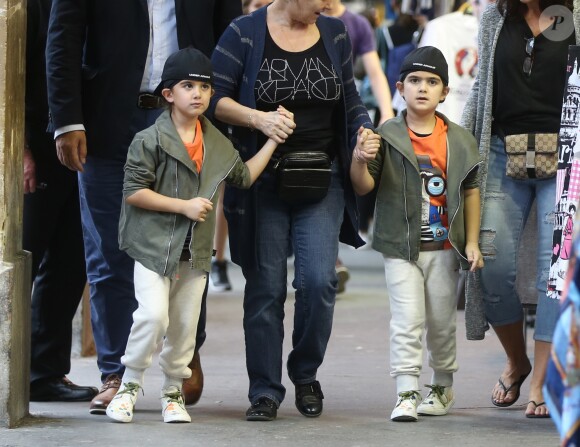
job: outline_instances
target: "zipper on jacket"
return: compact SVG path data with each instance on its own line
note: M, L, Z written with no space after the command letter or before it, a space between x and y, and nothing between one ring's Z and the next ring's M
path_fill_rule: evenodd
M221 184L229 175L233 169L235 165L235 162L230 168L228 171L216 185L212 192L212 193L209 198L211 200L214 196L217 190Z
M193 270L193 265L192 246L194 234L194 228L196 225L197 221L192 221L190 228L190 235L189 252L190 256L189 261L190 266ZM199 195L199 186L201 183L201 174L205 160L206 153L205 146L203 131L202 132L202 140L203 156L201 168L199 172L197 173L198 177L198 189L196 192L196 197L200 196ZM211 201L211 196L210 199Z
M405 207L405 219L407 226L407 235L408 257L408 261L411 261L411 257L410 234L410 226L408 216L407 207L406 180L406 172L404 164L405 158L403 157L401 161L402 172L403 180L403 192Z
M166 260L165 258L164 274L168 273L167 272L167 268L170 255L171 246L172 244L175 232L176 222L177 217L175 213L173 215L173 225L172 229L169 243L167 249ZM175 197L178 197L178 170L177 161L178 160L174 159L175 171Z
M458 202L458 206L452 218L448 221L449 225L449 229L448 238L450 244L455 250L463 259L467 261L467 259L461 251L457 249L457 248L451 239L451 235L452 223L456 216L460 208L461 202L461 186L463 182L475 167L481 164L479 160L478 162L474 164L471 168L467 170L467 172L461 180L459 184L458 195L459 199ZM449 155L448 160L447 171L449 171Z
M190 257L189 260L190 268L194 269L193 268L193 262L192 247L194 236L194 228L198 221L192 221L190 229L190 234L189 253ZM199 197L199 188L201 184L201 173L202 169L198 172L198 179L197 190L195 193L195 197ZM204 156L202 162L202 167L203 169L203 162L205 158L205 146L203 142L203 133L202 136L202 143Z
M191 268L193 268L193 264L192 247L194 235L194 228L198 221L192 221L191 230L191 235L189 247L190 258L189 261ZM209 198L210 201L213 198L217 190L221 184L227 177L233 169L236 163L234 163L220 181L218 181ZM201 170L199 174L199 183L201 183Z
M467 175L469 175L470 170L468 170L466 175L463 177L459 183L458 194L458 205L453 216L452 215L450 219L448 215L448 236L447 238L450 244L457 253L464 259L466 259L464 255L457 248L451 239L452 223L457 215L460 208L461 202L461 186ZM446 146L447 144L446 155L447 158L446 163L446 176L450 171L450 163L449 146L448 135L446 135ZM446 202L447 209L449 205L446 197Z

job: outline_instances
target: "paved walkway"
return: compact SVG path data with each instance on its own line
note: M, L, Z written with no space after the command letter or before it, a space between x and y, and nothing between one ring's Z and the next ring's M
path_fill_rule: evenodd
M383 446L558 446L558 436L551 420L525 419L524 410L529 384L524 384L520 401L510 408L500 409L490 405L490 392L503 367L504 358L497 338L490 332L484 341L470 342L465 340L463 312L458 313L458 355L460 370L455 377L456 406L446 417L421 417L418 423L393 423L388 418L395 401L395 383L388 373L388 324L389 310L380 255L370 250L356 251L341 247L341 258L351 269L352 277L336 305L334 329L325 362L318 374L325 394L324 413L320 418L310 419L301 416L294 407L292 386L286 377L284 382L289 391L275 422L245 422L244 413L248 406L242 323L242 296L243 282L240 270L234 266L230 269L235 291L227 293L211 293L208 303L208 339L202 350L202 363L206 378L204 393L199 403L190 409L193 423L176 425L162 423L158 398L161 376L156 362L146 374L145 395L139 397L134 421L130 424L113 423L105 416L89 415L87 403L30 403L31 416L19 429L0 429L0 447L35 446L44 447L115 446L163 447L272 446L360 447ZM99 377L94 358L74 359L70 377L75 383L98 385ZM287 303L286 354L289 346L294 299L290 296ZM430 372L427 368L421 378L421 383L429 383Z

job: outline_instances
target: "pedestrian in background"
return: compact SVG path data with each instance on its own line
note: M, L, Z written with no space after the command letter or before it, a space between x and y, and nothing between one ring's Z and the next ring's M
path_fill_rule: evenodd
M506 173L508 162L506 151L507 142L517 136L527 139L539 133L552 135L552 143L545 143L539 151L557 153L557 136L560 126L562 99L565 84L568 46L579 43L580 30L570 28L570 33L560 39L551 39L540 26L541 12L549 6L560 5L572 10L575 24L580 23L580 5L578 1L498 0L495 5L489 5L482 16L479 29L478 74L464 109L462 124L477 137L482 164L480 169L482 213L480 240L486 266L479 276L468 275L466 289L466 322L468 339L482 339L489 322L496 333L506 355L506 364L491 392L491 404L500 407L509 407L519 399L524 381L533 372L525 416L547 416L542 390L555 325L559 310L559 301L546 296L552 249L553 222L548 216L553 215L556 198L556 174L542 178L515 178ZM534 368L527 355L523 327L523 309L515 287L517 258L521 235L534 200L537 207L537 275L534 279L538 293L536 320L534 332ZM486 315L471 314L483 305Z

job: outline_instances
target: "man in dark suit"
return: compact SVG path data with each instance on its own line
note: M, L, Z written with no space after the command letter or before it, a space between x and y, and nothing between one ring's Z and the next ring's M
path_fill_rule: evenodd
M47 133L48 115L45 61L46 37L51 0L27 0L27 27L25 123L26 146L24 150L24 181L23 248L32 253L32 272L33 288L31 304L31 348L30 401L90 401L99 391L94 387L76 385L66 378L71 368L72 321L79 304L86 282L83 244L78 196L78 183L76 174L60 164L56 156L54 139Z
M123 169L128 147L135 133L153 124L161 110L162 102L151 93L159 82L165 59L178 49L192 46L210 56L219 37L231 20L241 14L241 0L53 0L47 41L47 70L49 103L58 156L62 164L79 173L79 185L87 270L91 293L92 323L103 387L91 404L91 413L103 413L119 386L123 368L121 361L132 322L132 314L136 307L133 284L133 261L118 248L117 236L122 193ZM193 383L184 383L185 403L194 403L199 397L203 385L198 351L191 363ZM205 337L205 299L197 335L197 346L201 346Z

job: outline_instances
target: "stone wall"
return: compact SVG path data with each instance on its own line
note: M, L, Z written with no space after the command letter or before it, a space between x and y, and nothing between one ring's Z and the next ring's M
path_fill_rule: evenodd
M24 145L24 110L26 3L22 0L0 0L0 426L13 427L28 414L30 338L30 255L22 250L22 149Z

